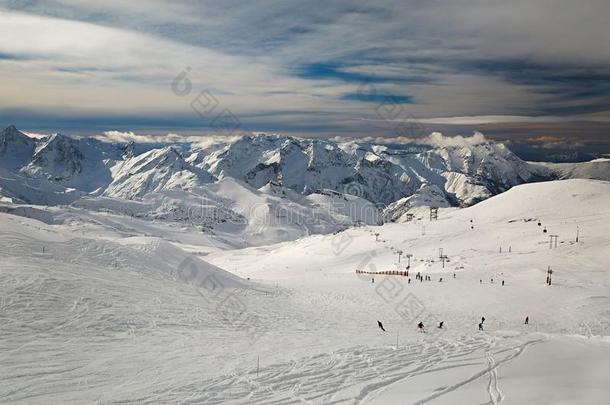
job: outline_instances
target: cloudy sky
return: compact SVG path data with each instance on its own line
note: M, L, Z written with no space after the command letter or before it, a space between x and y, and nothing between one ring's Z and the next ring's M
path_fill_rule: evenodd
M245 130L270 131L317 136L393 136L406 131L417 135L421 130L442 129L446 132L480 130L504 137L528 138L543 136L558 141L603 142L610 127L610 2L606 0L523 0L305 1L275 0L172 1L0 0L0 122L33 129L128 130L203 132L216 128L220 122ZM417 123L405 129L405 122Z

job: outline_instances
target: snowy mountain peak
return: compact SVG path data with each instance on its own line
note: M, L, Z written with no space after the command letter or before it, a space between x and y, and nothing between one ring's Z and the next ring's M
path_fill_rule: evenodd
M5 168L11 170L21 167L27 163L32 158L35 148L35 144L34 140L18 130L14 125L11 125L0 132L0 158L1 156L0 168Z
M55 181L63 181L71 179L82 171L82 163L84 156L78 146L78 141L60 134L54 134L45 139L43 144L39 146L30 163L23 170L24 173L36 177L41 175Z
M205 170L196 167L185 161L179 151L173 147L169 146L159 149L154 149L139 155L129 158L113 167L113 180L106 190L105 195L113 197L119 197L129 199L141 198L148 193L177 188L187 190L215 181L215 177Z
M127 160L125 166L136 172L139 171L148 170L153 166L158 168L175 166L180 169L187 164L183 159L180 153L172 147L165 147L160 149L154 149Z
M21 132L13 125L10 125L4 129L0 132L0 139L11 139L19 137L27 137L26 135Z
M135 147L135 142L133 141L129 141L122 149L121 156L123 159L127 159L133 157L135 153L134 151Z

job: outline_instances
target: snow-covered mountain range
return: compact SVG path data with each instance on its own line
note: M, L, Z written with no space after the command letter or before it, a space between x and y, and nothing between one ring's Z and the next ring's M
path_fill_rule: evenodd
M386 220L401 221L407 212L421 206L468 206L505 191L518 184L562 178L609 178L610 162L601 161L563 166L525 162L500 143L488 140L479 134L470 138L445 138L438 133L430 137L434 141L425 149L402 145L382 145L260 134L211 142L204 146L198 143L181 142L163 143L119 143L97 138L73 137L57 134L44 137L30 137L12 125L0 132L0 199L16 203L49 205L70 204L114 211L137 208L137 215L178 220L192 219L193 213L203 206L211 208L198 219L211 215L219 227L228 218L241 218L250 223L262 212L277 219L285 216L276 210L287 208L304 222L306 217L313 216L330 226L296 225L305 233L325 233L358 223L378 223L383 212Z
M240 179L258 188L272 181L303 194L308 194L320 189L330 189L340 192L357 195L384 206L405 197L413 196L424 186L436 185L444 191L444 197L454 205L470 205L518 184L550 177L550 172L522 161L503 145L494 142L472 143L434 148L424 152L413 152L409 149L353 142L340 143L317 139L303 139L272 135L258 135L242 138L219 149L215 146L211 152L206 149L195 151L188 160L197 166L205 169L218 176L228 176Z

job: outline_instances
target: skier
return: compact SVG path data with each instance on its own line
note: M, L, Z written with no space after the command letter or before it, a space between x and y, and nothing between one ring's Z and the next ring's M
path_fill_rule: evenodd
M505 282L503 279L502 281L502 286L506 285L505 284Z
M378 322L378 326L382 331L386 332L386 331L383 326L383 325L380 321L376 321Z
M456 278L456 274L454 272L453 274L453 278L455 279Z
M423 322L420 321L418 325L418 328L420 331L425 333L425 331Z
M439 282L442 282L443 279L441 278L443 277L439 278Z
M480 279L480 284L482 284L482 279Z
M529 324L529 316L526 316L524 324L527 325Z
M493 284L493 278L491 278L491 284Z
M443 328L444 322L445 321L440 321L438 328L441 329Z
M408 284L410 284L411 283L411 279L409 278L408 280Z
M485 317L482 317L481 319L481 323L482 325L485 321Z
M374 280L374 276L372 279L372 283L376 282Z
M483 331L484 330L483 327L483 323L479 323L478 325L479 331Z

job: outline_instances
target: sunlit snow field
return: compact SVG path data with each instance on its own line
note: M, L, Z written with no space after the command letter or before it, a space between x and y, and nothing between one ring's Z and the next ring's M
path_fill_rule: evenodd
M238 249L243 241L232 243L228 234L220 241L191 229L178 229L163 223L99 212L57 207L45 211L26 210L28 217L0 213L0 401L4 403L71 403L396 404L400 403L479 404L605 404L609 395L610 355L610 281L607 252L610 241L610 183L600 181L570 180L523 185L466 209L442 209L436 222L425 217L410 223L358 227L334 234L309 236L290 242ZM364 271L406 270L407 253L412 254L409 277L356 274L357 269ZM557 247L550 249L549 234L559 234ZM544 284L548 267L553 270L551 287ZM417 271L430 276L432 281L415 280ZM442 269L438 248L450 259ZM426 325L426 334L416 330L420 320ZM63 225L46 224L61 216ZM476 327L484 315L484 332ZM397 250L404 251L399 264ZM387 332L376 326L381 320ZM265 233L260 224L254 231Z

